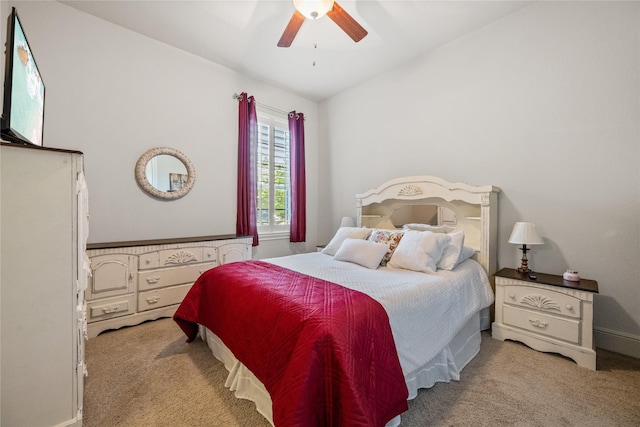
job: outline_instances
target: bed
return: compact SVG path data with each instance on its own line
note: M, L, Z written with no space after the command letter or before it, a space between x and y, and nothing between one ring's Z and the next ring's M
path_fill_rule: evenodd
M230 373L225 384L239 397L255 402L257 410L275 426L343 425L398 426L408 401L416 396L418 389L459 379L460 372L480 350L480 331L489 327L493 294L489 279L495 271L498 187L448 182L436 177L422 176L394 179L355 197L357 227L341 227L322 252L228 264L207 271L197 280L173 317L191 341L199 335ZM435 212L427 223L424 219L426 210Z

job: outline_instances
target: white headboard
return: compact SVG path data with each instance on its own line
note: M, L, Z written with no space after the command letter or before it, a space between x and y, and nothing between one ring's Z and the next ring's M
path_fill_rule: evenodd
M440 178L431 176L410 176L391 180L374 189L356 195L357 217L357 226L370 226L381 219L389 220L394 211L404 206L427 205L435 205L448 208L454 212L457 220L456 230L465 230L465 246L470 246L477 250L477 260L484 268L489 276L496 272L498 194L500 189L491 185L474 186L463 183L452 183Z

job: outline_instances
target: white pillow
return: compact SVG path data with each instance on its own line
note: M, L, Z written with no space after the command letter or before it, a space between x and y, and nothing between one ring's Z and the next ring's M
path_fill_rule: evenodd
M416 271L428 273L434 273L437 268L437 264L441 257L444 250L451 240L450 235L439 233L434 233L430 231L423 232L415 230L407 230L404 234L392 256L388 264L389 267Z
M355 227L340 227L330 242L321 252L329 255L334 256L346 238L365 239L370 235L371 229L367 228Z
M449 270L453 270L458 263L459 258L463 247L465 238L464 231L460 231L458 232L447 234L451 237L451 241L444 250L441 258L437 265L437 269Z
M476 250L470 247L466 246L464 246L457 261L456 266L466 260L472 257L476 254Z
M333 258L339 261L345 261L355 263L370 269L376 269L379 265L383 257L389 249L389 245L384 243L377 243L361 239L346 238Z

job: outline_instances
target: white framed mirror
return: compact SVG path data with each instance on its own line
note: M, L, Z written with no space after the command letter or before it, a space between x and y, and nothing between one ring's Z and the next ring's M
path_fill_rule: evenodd
M157 147L149 150L143 154L137 162L135 168L135 177L138 184L145 192L157 198L165 200L175 200L184 197L192 189L195 182L196 175L194 166L188 158L181 152L173 148L165 147Z

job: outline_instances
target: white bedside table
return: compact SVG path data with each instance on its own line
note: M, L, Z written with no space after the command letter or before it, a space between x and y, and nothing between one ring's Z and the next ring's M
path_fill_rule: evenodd
M495 320L492 326L492 337L501 340L509 339L519 341L538 351L559 353L576 361L578 365L594 370L596 369L596 354L593 343L593 295L598 292L597 281L582 279L578 282L566 281L560 276L536 273L537 279L530 279L528 274L523 274L514 269L505 268L495 274L496 297L495 308Z

